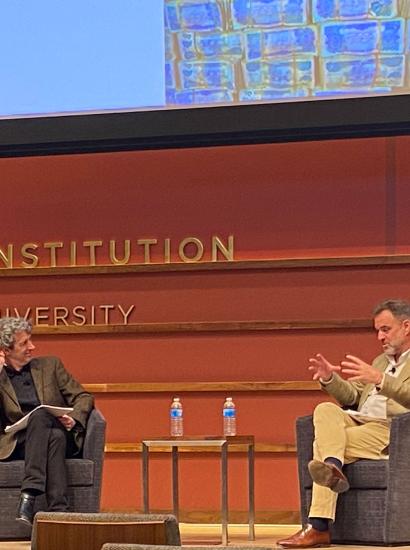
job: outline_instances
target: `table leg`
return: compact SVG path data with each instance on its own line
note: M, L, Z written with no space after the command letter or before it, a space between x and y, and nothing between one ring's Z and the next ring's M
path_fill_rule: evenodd
M249 500L249 540L255 540L255 505L254 482L254 445L250 444L248 448L248 478Z
M146 444L142 441L142 474L143 496L143 513L149 513L149 477L148 454L148 448Z
M173 513L179 521L179 490L178 467L178 447L172 446L172 486L173 508Z
M222 513L221 521L222 525L222 544L227 546L228 542L228 466L227 462L228 448L227 441L225 441L221 448L221 473Z

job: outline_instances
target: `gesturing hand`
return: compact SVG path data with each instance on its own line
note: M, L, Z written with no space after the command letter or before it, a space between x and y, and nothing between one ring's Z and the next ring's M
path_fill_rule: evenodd
M317 353L314 358L309 358L310 367L309 365L309 370L313 372L313 380L321 379L325 381L330 379L333 373L333 372L340 371L341 367L338 365L332 365L322 354Z
M361 381L365 383L379 384L382 380L382 373L370 365L359 358L355 356L351 355L346 355L346 360L341 362L342 368L342 373L349 375L348 380L353 381Z

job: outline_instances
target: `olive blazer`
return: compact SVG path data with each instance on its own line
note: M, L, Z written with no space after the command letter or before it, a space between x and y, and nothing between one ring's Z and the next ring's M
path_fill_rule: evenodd
M94 404L93 396L87 392L71 375L65 368L60 359L52 356L33 358L30 362L32 378L41 404L71 407L75 410L70 414L83 429L73 431L74 439L79 450L81 449L84 437L84 432L89 414ZM12 453L17 443L16 434L6 434L4 430L6 426L14 423L24 416L19 404L14 389L6 372L3 368L0 373L0 461L8 458Z
M405 413L410 411L410 355L406 361L397 377L385 375L380 394L387 397L386 410L388 420L396 415ZM331 395L343 406L355 407L360 408L366 400L369 394L374 388L374 384L365 384L361 382L350 382L343 379L338 375L334 373L332 380L328 384L322 385L323 389ZM372 365L381 372L384 372L388 365L388 361L386 356L384 354L377 356Z

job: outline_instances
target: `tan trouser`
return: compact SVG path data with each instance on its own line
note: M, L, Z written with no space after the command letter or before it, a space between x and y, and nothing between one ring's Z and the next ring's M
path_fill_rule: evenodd
M336 404L327 402L318 405L314 411L313 420L315 432L315 438L313 446L313 455L315 459L322 461L329 457L334 457L340 460L343 464L353 462L360 458L373 459L381 459L386 457L381 453L388 444L390 430L388 426L380 422L373 422L360 423L350 416ZM319 517L334 520L337 500L337 494L332 490L313 483L312 500L309 517Z

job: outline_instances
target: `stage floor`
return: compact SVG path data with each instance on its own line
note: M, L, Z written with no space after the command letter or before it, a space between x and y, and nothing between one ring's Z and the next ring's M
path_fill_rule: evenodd
M256 525L256 540L250 543L247 538L248 532L247 525L229 525L229 540L231 545L244 545L265 546L275 548L277 540L294 532L300 527L296 525L262 525ZM180 523L181 536L183 545L193 545L197 544L212 545L221 545L221 529L219 525L197 524L188 524ZM30 550L30 542L26 541L22 542L0 542L0 550ZM342 545L332 545L332 550L344 549L345 550L353 550L386 549L386 547ZM400 549L406 550L410 550L410 546L401 546Z

